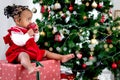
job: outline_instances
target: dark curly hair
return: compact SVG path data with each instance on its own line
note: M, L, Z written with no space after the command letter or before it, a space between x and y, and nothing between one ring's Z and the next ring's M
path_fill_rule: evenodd
M8 17L6 18L12 17L13 19L15 15L19 15L20 17L21 12L25 10L29 10L28 7L29 6L16 5L14 4L11 6L8 5L8 6L4 8L4 15Z

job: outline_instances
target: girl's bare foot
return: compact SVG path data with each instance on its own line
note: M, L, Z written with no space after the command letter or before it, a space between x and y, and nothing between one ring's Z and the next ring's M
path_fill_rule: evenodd
M61 62L63 63L66 62L75 57L74 54L66 54L68 55L63 55Z
M29 69L28 70L28 74L31 74L36 72L40 70L40 66L36 67L32 67Z

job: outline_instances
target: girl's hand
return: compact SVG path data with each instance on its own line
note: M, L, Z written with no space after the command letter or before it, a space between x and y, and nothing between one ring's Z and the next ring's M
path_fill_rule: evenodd
M34 33L38 33L39 29L38 31L38 25L33 22L32 24L31 22L28 26L28 29L31 29L29 28L33 29Z
M38 25L36 25L34 29L34 33L38 33L39 32Z
M27 32L29 35L29 36L33 37L31 36L34 36L35 33L34 33L33 29L30 28Z

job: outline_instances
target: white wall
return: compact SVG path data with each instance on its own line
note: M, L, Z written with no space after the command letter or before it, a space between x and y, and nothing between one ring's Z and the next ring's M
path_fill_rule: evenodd
M113 18L114 16L114 11L116 10L120 10L120 0L111 0L113 3L114 7L112 8Z
M0 60L4 60L5 58L5 53L8 47L8 45L5 45L3 39L3 35L4 37L7 33L7 29L14 25L14 23L12 19L12 18L7 19L6 15L5 17L4 14L4 8L8 5L16 4L21 5L29 6L30 9L34 8L33 7L37 8L37 14L36 12L33 16L33 21L37 18L41 18L41 16L39 12L40 12L40 8L39 4L33 4L32 1L34 0L0 0Z

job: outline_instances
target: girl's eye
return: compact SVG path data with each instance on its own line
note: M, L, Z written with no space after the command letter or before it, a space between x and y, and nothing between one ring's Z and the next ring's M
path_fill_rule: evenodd
M32 19L30 18L26 19L29 21Z

